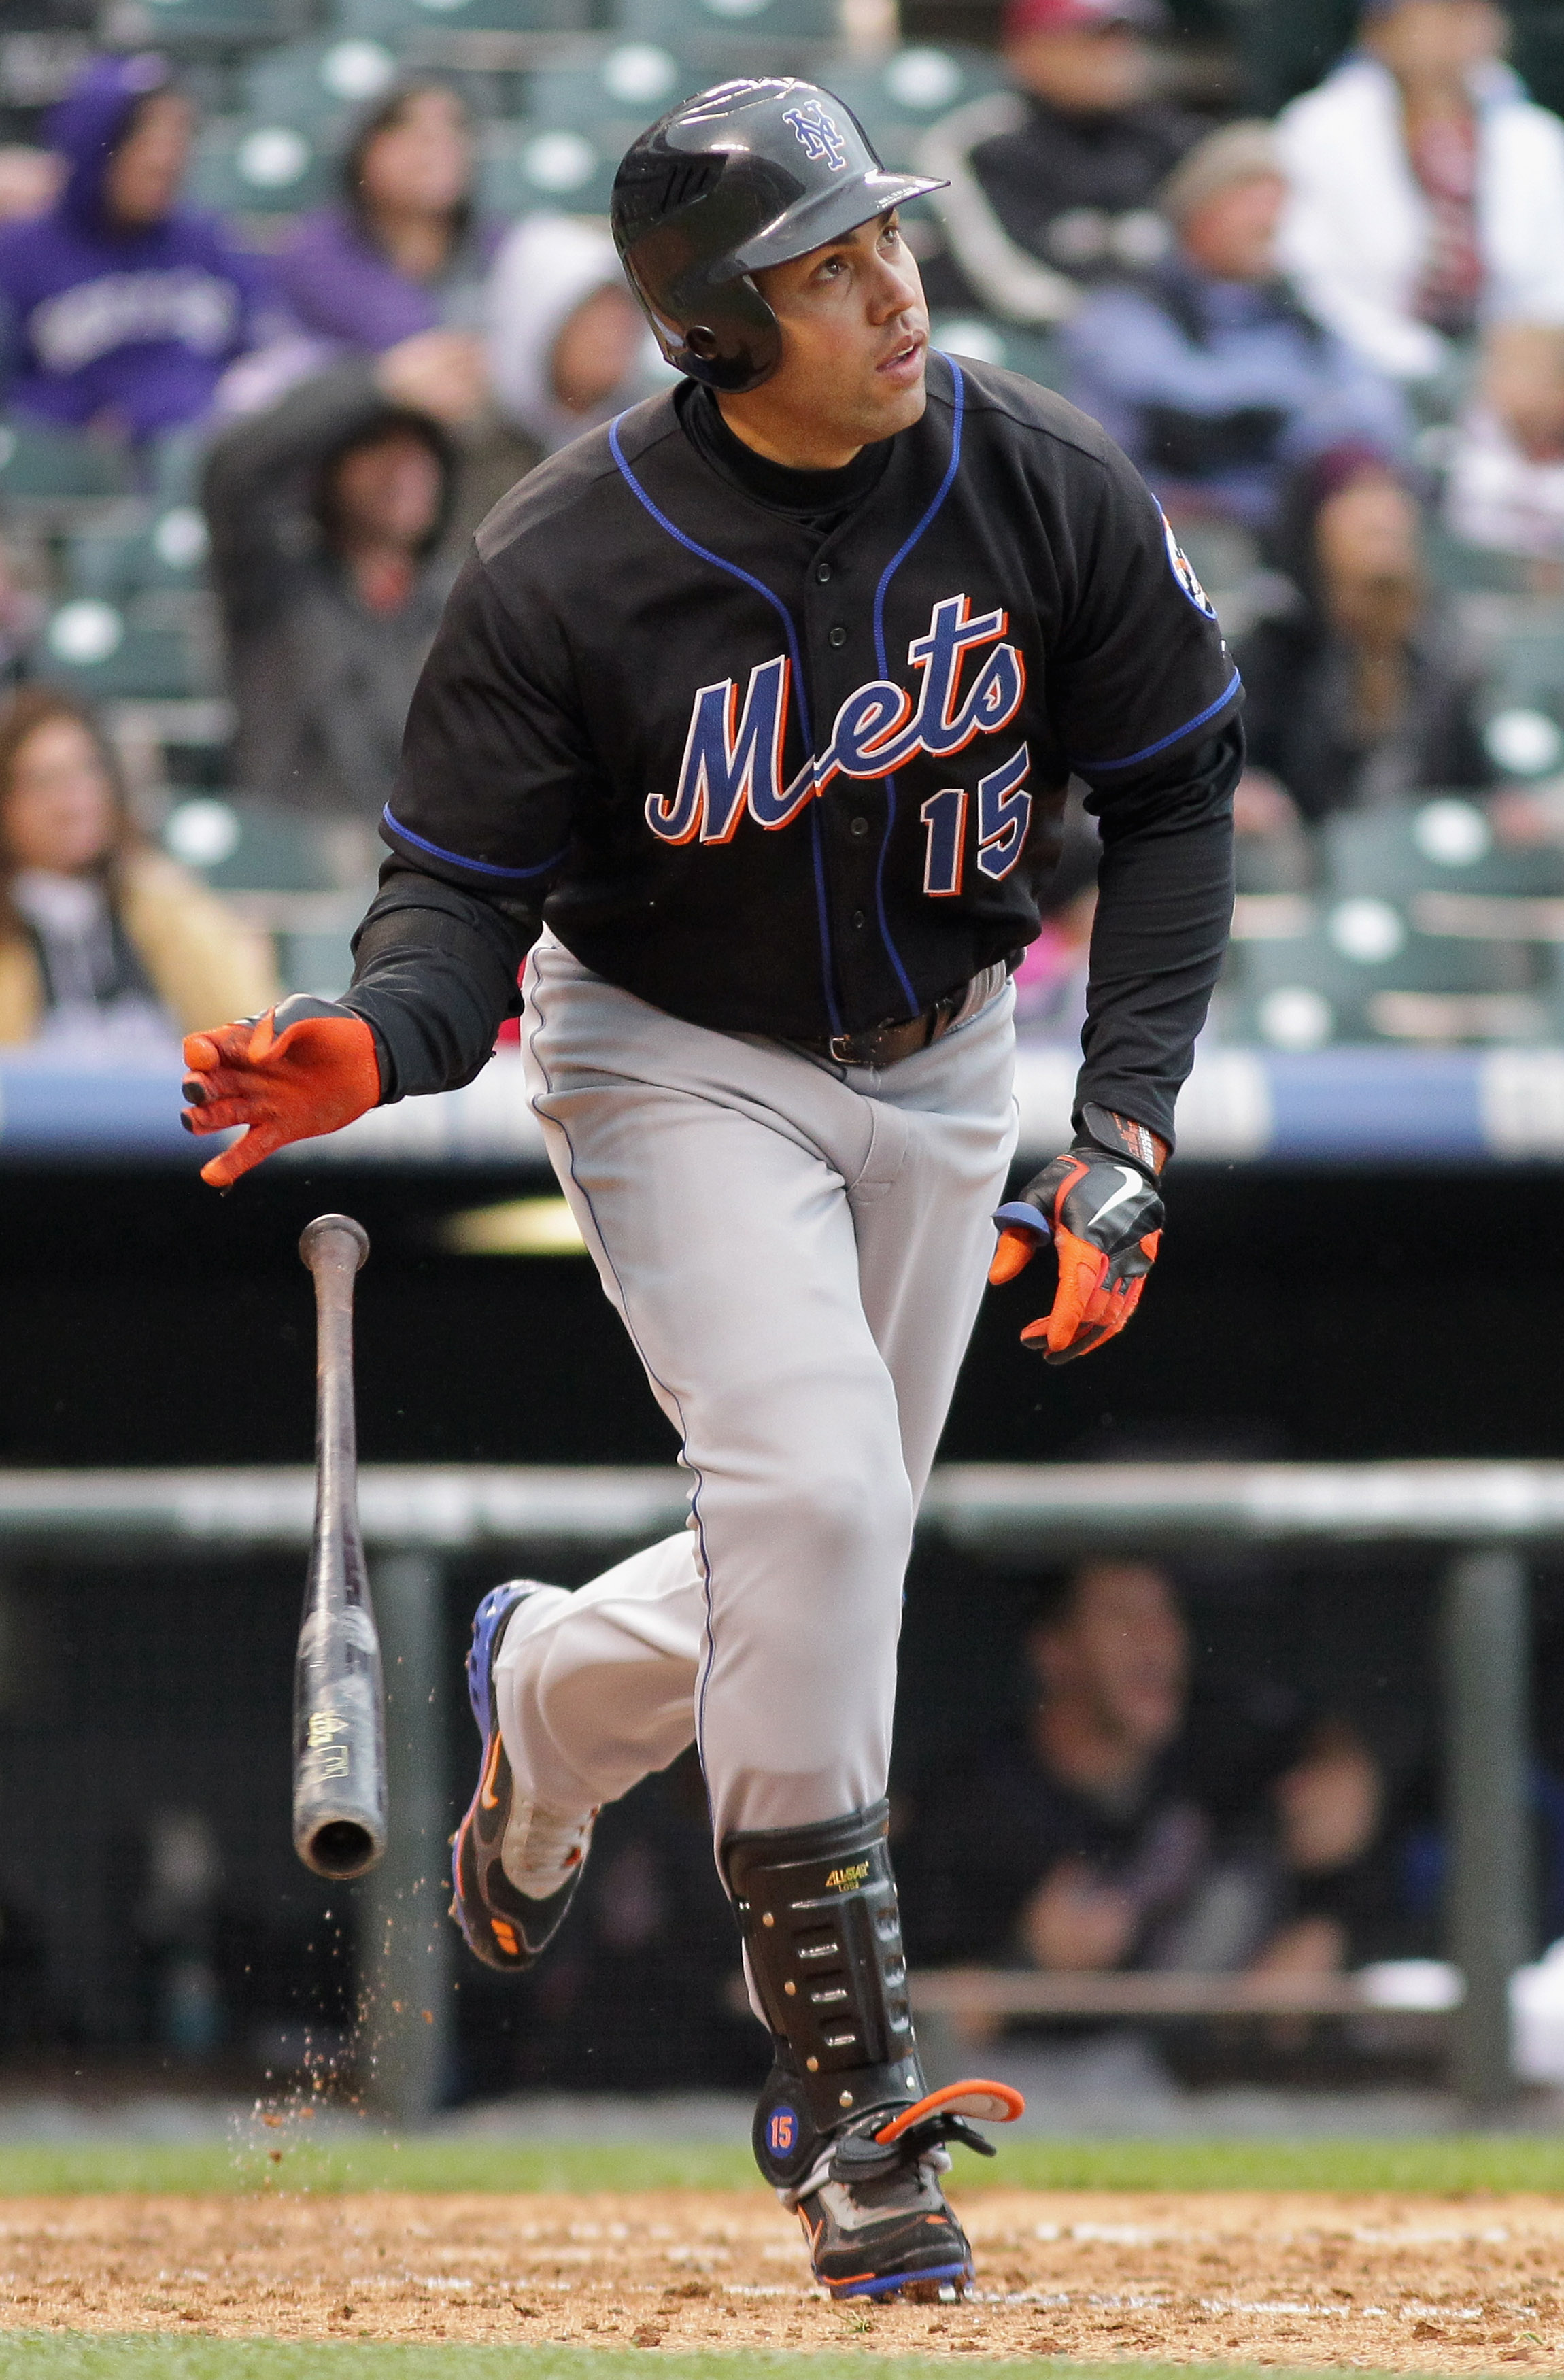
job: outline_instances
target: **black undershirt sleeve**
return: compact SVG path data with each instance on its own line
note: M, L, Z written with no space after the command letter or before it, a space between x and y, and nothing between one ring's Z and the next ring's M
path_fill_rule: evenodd
M537 916L518 901L481 896L429 875L397 856L382 869L380 891L354 937L355 970L352 985L341 1004L369 1023L375 1038L384 1102L463 1086L477 1075L491 1056L502 1021L520 1012L518 972L539 929Z
M1172 1146L1174 1100L1188 1074L1229 940L1233 899L1232 796L1244 764L1244 730L1235 717L1217 734L1131 782L1088 796L1085 807L1099 817L1103 844L1075 1117L1087 1103L1133 1118Z

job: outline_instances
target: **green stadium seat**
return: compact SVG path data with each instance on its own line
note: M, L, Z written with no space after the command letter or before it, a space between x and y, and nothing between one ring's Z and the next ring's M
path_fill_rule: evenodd
M335 0L334 19L344 31L383 41L464 31L538 32L587 30L591 24L590 0Z
M1327 820L1320 836L1326 884L1341 897L1365 893L1401 903L1420 895L1531 898L1564 894L1564 853L1549 845L1506 845L1497 841L1484 809L1466 794L1435 794L1405 808L1340 814Z
M888 164L912 168L918 144L927 128L956 107L1007 85L997 55L964 45L915 45L899 49L884 61L844 60L821 70L819 79L854 111Z
M35 423L15 417L0 426L0 499L17 502L66 502L100 503L131 493L134 484L129 458L122 450L73 431Z
M353 974L350 938L372 890L372 884L345 891L330 830L305 817L242 795L205 795L188 798L172 810L163 830L164 847L273 936L279 969L285 990L333 994L345 989Z
M1512 941L1452 940L1418 933L1398 905L1367 894L1323 903L1318 923L1303 934L1235 946L1237 962L1223 983L1222 1011L1226 1031L1279 1050L1309 1050L1343 1042L1384 1042L1434 1046L1491 1042L1534 1042L1552 1038L1558 1022L1552 967L1536 953Z
M244 113L257 124L275 124L317 133L349 112L374 101L394 80L399 67L395 53L382 42L339 33L330 37L288 43L250 59L243 76Z
M540 121L491 128L481 148L478 189L479 204L487 214L518 216L546 208L600 216L608 212L614 173L619 160L637 127L594 125L590 130Z
M841 0L616 0L615 20L620 30L637 39L674 42L717 36L836 42L843 31Z
M149 43L169 49L251 48L281 41L303 30L310 15L309 0L142 0L147 31L140 37Z
M974 312L955 316L935 315L930 322L934 347L956 358L993 365L1019 373L1045 387L1059 389L1064 374L1064 357L1061 343L1048 334L997 322L992 317Z
M89 701L133 698L165 700L210 696L220 691L212 639L202 636L181 598L154 593L116 604L98 596L73 596L57 607L49 621L35 658L39 675L66 686Z
M163 841L170 855L196 870L217 891L289 893L326 892L337 889L337 878L319 828L306 817L240 794L194 795L177 804L164 825Z
M103 527L80 529L67 540L64 557L64 581L70 594L123 604L128 598L152 589L200 589L211 543L204 516L196 505L176 504L155 509L149 520L127 530Z
M186 189L190 203L199 208L230 214L293 212L322 203L333 192L332 162L327 145L309 129L289 122L242 117L212 120L201 128Z

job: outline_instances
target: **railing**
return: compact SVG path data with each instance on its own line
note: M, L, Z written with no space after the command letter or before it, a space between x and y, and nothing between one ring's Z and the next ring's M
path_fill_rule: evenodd
M1191 1161L1558 1163L1564 1159L1564 1049L1553 1047L1469 1049L1338 1048L1294 1053L1203 1045L1180 1103L1180 1156ZM180 1131L177 1066L61 1072L13 1052L0 1054L0 1164L107 1162L168 1163L190 1170L211 1151ZM467 1087L377 1109L337 1134L279 1155L276 1164L513 1169L544 1175L548 1168L540 1127L528 1108L518 1055L505 1049ZM1016 1064L1023 1161L1040 1161L1068 1142L1079 1051L1023 1041Z
M1458 1463L946 1467L935 1474L919 1523L924 1536L1045 1563L1094 1547L1163 1552L1193 1548L1412 1545L1448 1552L1440 1590L1451 1869L1447 1948L1465 1984L1450 2017L1453 2081L1474 2110L1501 2107L1511 2088L1509 1980L1528 1956L1526 1768L1528 1648L1526 1550L1564 1545L1564 1463ZM442 1557L489 1546L515 1554L570 1543L620 1549L678 1527L686 1514L686 1483L674 1469L365 1465L359 1495L389 1686L392 1847L365 1888L362 1965L377 2010L376 2095L402 2121L418 2121L436 2106L447 2048L449 1930L436 1913L449 1819L440 1797L445 1696L439 1621ZM94 1561L232 1559L247 1551L307 1548L313 1521L313 1475L299 1468L0 1473L0 1548ZM1372 1998L1352 1977L1301 1989L1236 1978L1095 1978L1096 2013L1344 2014L1365 2010ZM916 1998L931 2013L1062 2012L1083 1987L1064 1977L965 1974L917 1978Z

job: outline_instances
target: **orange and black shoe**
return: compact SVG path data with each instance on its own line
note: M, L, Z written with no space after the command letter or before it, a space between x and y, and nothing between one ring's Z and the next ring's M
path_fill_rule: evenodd
M973 2254L960 2223L944 2197L940 2177L952 2167L948 2143L959 2143L991 2156L992 2145L974 2131L968 2119L1006 2123L1024 2111L1021 2095L1006 2084L972 2081L945 2087L909 2105L869 2111L820 2144L806 2174L786 2195L794 2204L807 2239L814 2277L834 2299L905 2297L921 2301L964 2293L973 2281ZM794 2115L793 2108L773 2103L764 2120L770 2127Z
M963 2295L973 2280L973 2257L961 2224L944 2198L933 2157L908 2162L876 2179L828 2180L796 2206L808 2245L814 2278L835 2299L906 2297L937 2300L946 2289Z
M453 1840L454 1917L475 1956L501 1972L519 1973L533 1964L560 1928L580 1878L598 1811L562 1813L517 1795L495 1707L494 1669L507 1626L518 1607L536 1590L536 1582L516 1580L487 1593L475 1615L467 1670L469 1700L483 1744L476 1794Z

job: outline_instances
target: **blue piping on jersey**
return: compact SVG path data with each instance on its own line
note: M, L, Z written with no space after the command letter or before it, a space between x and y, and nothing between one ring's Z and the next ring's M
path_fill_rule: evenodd
M964 381L954 358L944 357L953 379L953 415L951 456L940 487L922 518L881 575L874 600L872 619L877 667L882 679L888 674L883 617L885 601L891 579L937 516L954 480L960 463L964 407ZM876 865L875 888L876 908L880 933L911 1012L915 1014L921 1005L891 937L884 905L884 871L897 816L896 777L890 775L883 780L887 799L887 820Z
M660 509L635 477L623 452L619 435L621 415L610 427L609 441L613 459L627 486L653 519L681 546L697 558L738 579L764 599L782 619L792 662L792 683L806 754L813 758L814 743L795 626L787 607L764 582L734 563L709 551L686 535ZM822 986L832 1035L842 1032L841 1015L832 983L832 956L826 909L818 810L811 810L821 949Z
M531 868L513 868L482 862L445 850L396 822L388 804L382 812L384 822L396 835L433 856L475 872L513 880L529 879L545 874L558 866L567 854L568 844L544 862Z
M1169 735L1125 759L1115 760L1075 760L1072 765L1083 775L1106 773L1133 767L1161 753L1216 716L1228 703L1236 690L1242 690L1241 674L1235 667L1231 679L1221 696L1205 710Z

